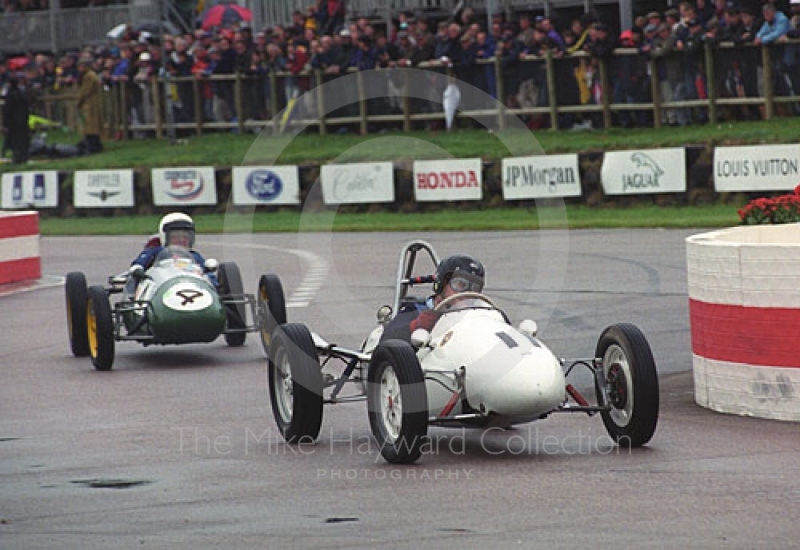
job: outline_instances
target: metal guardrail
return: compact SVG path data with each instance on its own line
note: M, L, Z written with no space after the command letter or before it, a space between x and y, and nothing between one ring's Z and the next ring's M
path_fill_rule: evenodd
M109 42L106 33L115 26L122 23L160 19L160 9L156 3L152 5L120 5L7 13L0 16L0 52L48 51L56 52L80 48L87 45L96 45Z

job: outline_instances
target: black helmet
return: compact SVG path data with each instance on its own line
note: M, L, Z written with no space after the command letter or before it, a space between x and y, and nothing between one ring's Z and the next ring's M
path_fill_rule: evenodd
M485 277L485 270L483 265L476 259L467 255L454 255L441 260L437 267L433 289L435 294L440 294L454 274L458 272L465 274L471 280L479 284L482 290Z

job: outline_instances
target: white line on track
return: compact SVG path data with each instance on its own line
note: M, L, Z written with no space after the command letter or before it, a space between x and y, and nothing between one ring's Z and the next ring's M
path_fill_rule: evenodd
M0 297L8 296L63 285L66 277L60 276L49 276L45 275L40 279L34 281L30 281L15 283L10 283L6 285L0 285Z
M286 300L286 308L301 308L308 307L316 294L321 289L329 271L329 266L327 261L319 255L305 250L280 248L275 246L243 243L236 243L222 242L219 246L228 247L286 252L300 258L308 267L300 283Z

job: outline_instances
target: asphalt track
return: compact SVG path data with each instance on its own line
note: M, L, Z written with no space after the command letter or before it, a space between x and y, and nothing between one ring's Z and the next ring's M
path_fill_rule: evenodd
M283 445L271 416L262 349L254 334L243 348L227 348L222 340L206 345L143 348L131 343L119 343L113 372L94 372L88 360L69 355L62 286L0 296L0 546L4 548L492 548L787 548L800 546L800 438L797 424L720 415L694 405L689 341L684 238L698 231L632 230L605 231L389 234L336 234L200 236L199 248L208 256L240 264L247 289L254 291L260 272L279 273L290 301L289 320L303 322L332 341L355 348L373 326L377 307L390 301L400 245L418 235L434 244L441 255L466 251L483 259L488 269L487 291L515 321L530 317L539 323L541 338L562 357L590 357L602 328L623 320L640 325L651 343L661 376L661 417L651 445L630 452L611 446L599 418L563 414L503 433L431 429L435 449L411 467L384 464L371 438L364 403L327 407L319 444L299 449ZM43 271L50 277L81 269L93 284L124 268L142 244L143 237L95 238L42 238Z

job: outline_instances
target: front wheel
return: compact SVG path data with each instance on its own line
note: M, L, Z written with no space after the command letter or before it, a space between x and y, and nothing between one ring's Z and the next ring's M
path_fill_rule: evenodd
M87 303L88 297L86 276L81 272L71 272L66 275L65 286L65 292L68 332L71 350L75 357L85 357L89 355L89 346L86 320L87 316Z
M384 459L391 463L412 463L420 457L423 445L427 438L428 418L427 395L423 373L414 349L407 342L398 340L387 340L379 345L373 353L368 374L368 406L370 426Z
M227 262L219 264L218 273L219 294L225 305L227 324L224 336L227 344L232 347L242 346L246 340L246 312L244 302L244 289L240 272L237 264L233 262ZM234 301L239 303L232 303Z
M274 274L263 274L259 280L258 293L258 308L260 320L260 337L265 354L269 356L272 334L276 327L287 322L287 318L284 293L281 282L278 276Z
M93 286L88 289L88 296L86 322L87 327L90 358L96 370L101 371L111 370L114 361L115 347L113 317L108 296L102 286Z
M626 447L639 447L649 442L656 428L659 414L659 387L656 366L650 347L643 333L636 326L629 324L611 325L603 331L598 342L595 356L601 359L605 386L610 410L601 413L604 424L609 434L617 444Z
M268 383L273 414L281 434L287 442L292 444L309 443L315 441L321 428L323 409L322 385L323 381L318 357L311 333L305 325L288 323L277 327L272 335L268 367Z

